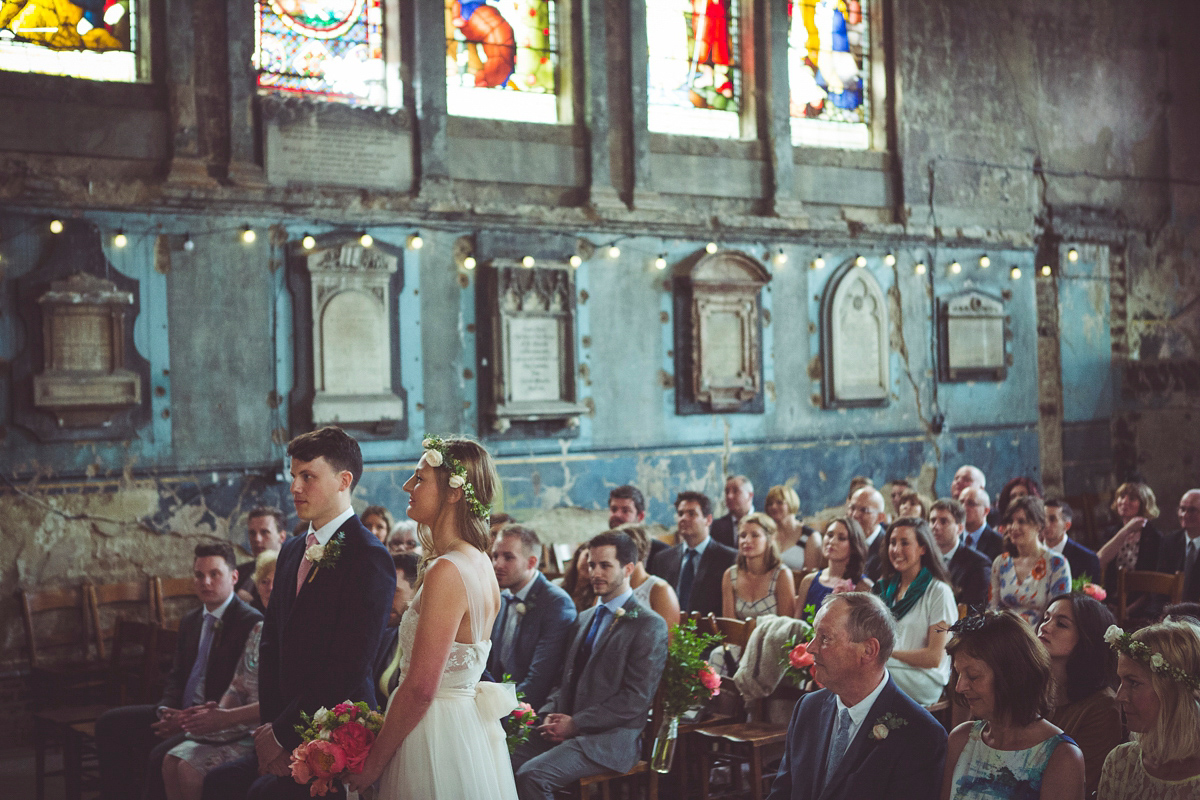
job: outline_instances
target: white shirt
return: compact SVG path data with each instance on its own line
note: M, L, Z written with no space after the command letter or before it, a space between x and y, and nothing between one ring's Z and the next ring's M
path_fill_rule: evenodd
M521 615L517 609L517 603L524 603L536 579L536 575L531 575L524 586L515 593L507 589L501 590L502 598L516 597L518 601L508 605L505 618L505 622L501 637L499 651L504 668L509 668L513 665L507 663L503 657L508 651L508 643L514 640Z
M964 529L963 542L968 546L974 548L976 547L979 535L987 525L986 521L973 531Z
M1068 538L1065 534L1058 544L1054 545L1045 545L1049 550L1058 554L1062 555Z
M941 553L944 565L948 568L960 545L958 539L956 538L954 545L948 553Z
M885 667L881 680L874 690L861 701L852 707L847 707L843 702L840 696L836 696L837 716L839 716L842 710L848 709L851 720L851 724L847 743L853 742L858 731L861 727L874 703L888 682L890 676L888 671Z
M633 593L632 589L627 588L622 594L606 603L598 604L606 607L610 613L606 615L599 623L593 641L593 645L600 640L604 633L613 622L616 617L616 611L624 606Z
M308 533L315 533L317 543L323 546L327 544L344 522L354 515L353 507L349 507L332 520L314 532L311 521L310 522Z
M864 543L869 551L875 541L883 531L882 525L878 525Z
M222 619L224 614L234 598L234 592L233 591L217 609L209 611L205 608L205 613L214 616L218 622Z

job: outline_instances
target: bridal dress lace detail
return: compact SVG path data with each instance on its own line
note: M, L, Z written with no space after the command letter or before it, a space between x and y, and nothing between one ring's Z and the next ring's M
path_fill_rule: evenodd
M380 780L380 800L417 800L515 800L517 795L501 719L517 706L512 686L479 681L491 649L490 626L485 628L484 590L465 556L453 551L439 558L455 564L466 588L473 644L454 643L432 704L385 768ZM402 650L400 668L402 675L408 668L416 632L422 589L418 591L400 624L398 640Z

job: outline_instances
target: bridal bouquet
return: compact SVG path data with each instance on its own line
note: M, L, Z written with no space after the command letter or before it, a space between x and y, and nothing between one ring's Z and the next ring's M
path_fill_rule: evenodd
M524 692L515 692L518 703L516 708L501 720L505 733L507 746L510 756L522 744L528 741L538 718L536 713L529 703L523 702ZM515 682L510 674L505 674L502 679L501 684L513 684L515 689Z
M384 721L382 714L369 708L366 702L342 702L330 710L323 707L310 717L301 711L301 719L306 724L294 726L302 741L291 754L291 775L296 782L303 785L311 783L310 796L324 796L332 789L332 782L362 771L365 760Z

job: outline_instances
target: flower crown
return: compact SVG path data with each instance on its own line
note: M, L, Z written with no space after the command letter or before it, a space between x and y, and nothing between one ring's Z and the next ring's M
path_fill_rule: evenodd
M485 518L490 517L491 505L485 505L478 500L473 486L467 479L467 471L465 465L449 454L447 444L440 436L428 435L422 441L426 463L435 468L444 466L450 471L449 484L450 488L461 488L472 512L476 517Z
M1132 634L1126 633L1116 625L1111 625L1106 631L1103 638L1112 648L1129 657L1147 663L1152 671L1168 677L1187 686L1192 692L1200 692L1200 676L1190 674L1166 661L1161 653L1152 651L1146 643L1134 639Z

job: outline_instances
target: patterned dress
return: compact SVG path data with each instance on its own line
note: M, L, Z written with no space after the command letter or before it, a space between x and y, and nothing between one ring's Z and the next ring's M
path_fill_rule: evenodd
M1043 774L1055 749L1063 742L1074 744L1071 738L1063 734L1054 735L1030 748L1022 750L999 750L986 745L981 735L985 722L980 720L973 723L968 740L954 767L950 796L951 800L1040 800Z
M1177 781L1168 781L1155 778L1147 773L1142 762L1142 751L1137 743L1124 743L1112 750L1104 763L1099 786L1098 796L1104 800L1142 800L1147 797L1156 800L1194 800L1200 796L1200 775Z
M1008 609L1014 611L1036 628L1039 624L1051 597L1070 592L1071 578L1070 568L1066 559L1058 554L1044 549L1026 580L1020 580L1016 572L1014 557L1008 553L1003 553L995 559L992 570L990 606L994 609Z
M745 620L760 616L769 614L773 615L778 613L778 607L776 593L776 585L780 571L783 567L782 565L776 567L772 574L768 590L765 596L754 601L747 601L740 598L737 593L737 584L738 570L736 566L731 568L731 584L735 601L735 612L738 619Z

